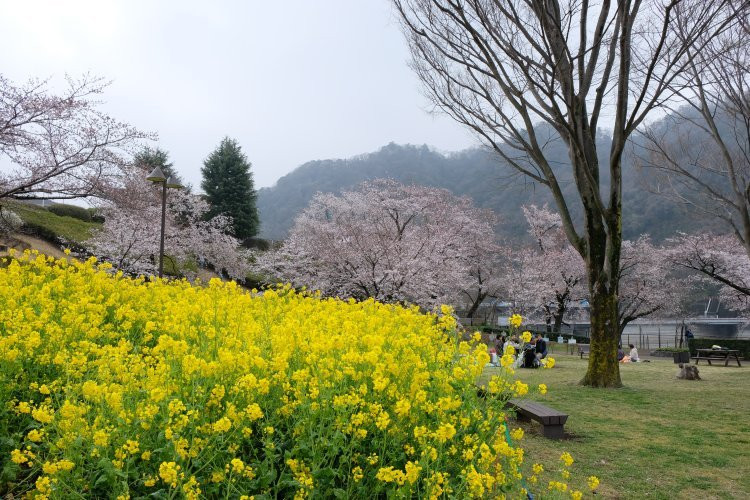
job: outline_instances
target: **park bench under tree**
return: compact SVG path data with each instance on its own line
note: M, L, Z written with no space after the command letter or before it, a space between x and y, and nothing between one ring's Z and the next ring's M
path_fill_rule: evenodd
M548 438L555 439L562 439L564 436L564 425L567 421L568 415L559 411L537 402L520 399L511 399L505 404L516 412L518 420L534 420L541 423L543 428L543 435Z

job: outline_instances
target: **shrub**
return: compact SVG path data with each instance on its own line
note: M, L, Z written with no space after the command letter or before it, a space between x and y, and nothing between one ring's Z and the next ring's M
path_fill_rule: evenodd
M23 232L54 244L61 244L62 240L54 229L45 224L34 221L28 221L27 219L24 223L22 228Z
M92 222L92 214L90 210L86 208L74 205L66 204L54 204L47 208L51 212L59 216L66 216L81 220L85 222Z
M0 207L0 236L13 232L15 232L19 230L23 224L22 219L14 212L10 210Z
M90 215L90 218L91 222L99 223L103 223L105 222L105 218L104 216L98 208L89 208L87 209Z
M488 381L489 391L497 397L481 398L474 384L489 358L484 345L458 341L450 308L441 317L394 305L326 299L282 287L259 295L242 291L236 284L212 280L207 287L194 287L184 281L150 282L108 274L109 264L55 261L28 253L0 271L0 302L12 305L13 314L4 316L0 328L0 426L5 429L0 452L7 464L0 479L0 490L20 497L34 488L38 494L64 498L80 491L91 497L233 497L254 494L272 498L315 497L360 498L418 496L480 497L491 494L520 495L523 451L507 442L503 407L505 398L526 393L528 386L510 379L510 369Z
M696 356L696 349L703 348L710 348L714 345L719 345L725 348L730 349L738 350L742 356L747 360L750 356L750 339L736 339L694 338L688 340L688 345L692 356Z

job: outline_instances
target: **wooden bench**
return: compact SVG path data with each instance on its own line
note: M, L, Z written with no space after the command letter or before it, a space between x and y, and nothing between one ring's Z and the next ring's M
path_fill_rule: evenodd
M548 438L555 439L560 439L564 437L564 425L567 421L568 415L537 402L518 399L511 399L505 405L516 412L518 420L534 420L541 423L543 427L543 435Z
M579 344L578 347L578 352L582 360L584 354L588 355L590 352L590 344Z

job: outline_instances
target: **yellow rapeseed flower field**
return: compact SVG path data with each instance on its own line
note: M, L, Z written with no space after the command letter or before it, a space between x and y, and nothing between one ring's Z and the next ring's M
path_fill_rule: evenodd
M300 498L309 497L370 498L380 495L399 497L481 497L493 494L522 495L521 472L524 450L507 444L502 398L528 390L524 383L496 378L490 384L500 398L479 398L474 383L489 359L484 344L458 341L452 316L423 314L415 308L321 298L282 287L262 294L242 290L235 284L213 280L205 286L127 278L113 273L107 264L60 260L28 253L0 267L0 427L5 431L0 442L0 494L27 495L37 498Z

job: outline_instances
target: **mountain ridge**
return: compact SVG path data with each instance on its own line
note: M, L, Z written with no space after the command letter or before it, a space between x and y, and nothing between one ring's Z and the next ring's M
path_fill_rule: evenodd
M527 229L520 206L530 203L555 205L547 187L538 185L508 167L494 154L480 147L445 153L426 145L402 145L390 143L376 151L344 159L311 160L280 178L275 185L258 190L258 207L261 223L261 237L276 240L284 239L296 216L317 192L339 192L355 188L362 182L378 178L390 178L402 183L446 188L454 194L471 197L476 205L493 210L502 218L498 230L504 237L512 239L523 237ZM697 221L669 200L649 193L642 188L644 174L636 171L630 160L623 160L623 229L625 238L632 238L647 232L658 242L676 231L691 231L698 227ZM576 196L565 149L559 144L547 156L552 159L574 216L580 218L580 206ZM607 169L602 169L603 189L608 185ZM608 136L602 135L600 148L608 148Z

